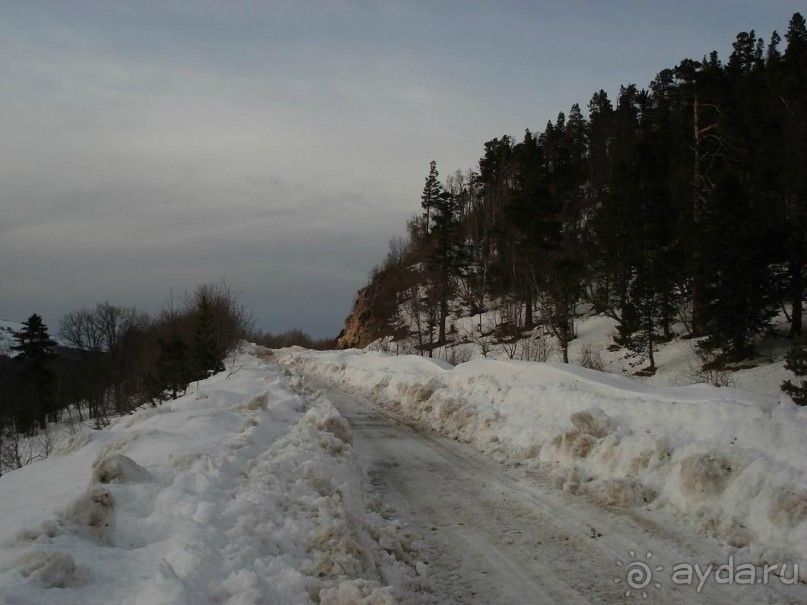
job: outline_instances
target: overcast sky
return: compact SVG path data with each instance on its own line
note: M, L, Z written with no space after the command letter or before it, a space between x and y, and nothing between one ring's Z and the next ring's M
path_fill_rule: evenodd
M317 336L336 335L369 269L384 258L389 238L403 233L406 219L419 210L419 197L430 160L437 160L441 175L476 166L486 140L505 134L520 136L525 128L536 130L578 101L584 109L593 92L603 87L614 99L620 84L647 85L657 72L687 57L700 58L715 48L726 59L736 33L753 29L767 40L773 28L783 34L801 2L781 0L442 1L146 1L0 0L0 318L21 321L38 311L55 332L63 313L99 301L156 310L169 293L225 277L239 290L263 329L278 331L298 326Z

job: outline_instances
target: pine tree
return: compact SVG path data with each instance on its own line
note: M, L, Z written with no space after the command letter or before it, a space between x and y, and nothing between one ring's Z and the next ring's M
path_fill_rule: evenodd
M49 336L47 327L38 314L32 314L23 325L23 329L13 334L18 343L10 348L17 353L15 360L23 365L22 375L22 390L16 408L15 421L18 432L30 434L38 428L45 428L47 420L58 421L58 413L55 390L56 378L51 366L55 357L54 348L56 344Z
M195 377L190 358L188 345L178 335L174 335L167 341L158 338L158 344L160 351L156 361L156 371L149 378L151 396L156 400L177 399L185 390L188 384L193 381Z
M206 294L202 292L197 309L197 323L193 339L194 379L198 380L206 378L225 369L220 352L217 347L210 301Z
M425 184L421 198L421 205L424 212L423 216L424 218L423 235L428 235L431 230L431 215L432 211L438 203L438 199L443 190L442 186L438 180L439 173L436 167L436 161L432 160L430 164L429 172L425 180Z
M787 47L781 62L781 91L775 111L784 124L781 189L784 206L784 217L788 230L787 234L788 260L790 279L789 295L791 306L791 319L790 336L799 336L803 330L802 303L804 296L807 255L807 175L804 170L807 163L807 94L804 83L807 72L807 23L800 13L794 13L786 35Z
M434 211L433 220L434 224L432 234L434 238L433 251L429 258L428 263L435 274L436 290L439 303L438 332L438 342L443 343L446 339L446 321L448 313L448 303L451 296L453 278L460 272L462 251L459 239L459 225L456 215L456 200L449 191L442 191L437 197L433 207Z

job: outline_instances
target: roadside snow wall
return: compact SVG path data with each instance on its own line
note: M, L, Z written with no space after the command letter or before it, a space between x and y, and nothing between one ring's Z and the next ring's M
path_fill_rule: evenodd
M807 575L807 408L799 408L787 398L767 398L734 389L720 389L704 385L657 388L626 378L560 364L479 359L455 366L415 356L397 356L356 350L319 353L293 348L277 352L276 359L295 372L321 380L333 387L363 396L394 413L416 421L454 439L472 444L502 462L517 463L547 472L557 487L571 493L587 493L614 507L665 508L690 520L699 530L742 551L758 563L800 562L801 576Z

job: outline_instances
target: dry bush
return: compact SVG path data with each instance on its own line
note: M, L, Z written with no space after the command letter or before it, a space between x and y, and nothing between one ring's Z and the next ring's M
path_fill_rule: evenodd
M383 337L376 340L368 346L369 351L377 352L390 353L392 349L391 342L391 338L387 337Z
M48 427L36 435L31 437L25 436L7 427L0 434L0 475L6 472L20 468L38 460L42 460L50 456L53 451L55 443L55 437Z
M523 307L520 301L512 300L507 300L503 305L497 315L495 331L499 339L499 344L507 357L511 360L515 358L520 348L520 341L523 334Z
M686 372L686 377L688 382L698 384L702 383L721 388L728 388L736 386L733 374L729 369L723 368L712 367L705 363L694 361L688 365Z
M541 334L537 336L524 339L520 341L520 359L525 361L546 362L552 359L556 353L556 346L553 340L547 334Z
M438 357L454 366L470 361L472 356L472 351L467 346L459 345L447 346L440 350Z
M579 366L586 368L602 372L605 370L605 364L599 351L595 349L591 344L587 343L582 346L578 359Z

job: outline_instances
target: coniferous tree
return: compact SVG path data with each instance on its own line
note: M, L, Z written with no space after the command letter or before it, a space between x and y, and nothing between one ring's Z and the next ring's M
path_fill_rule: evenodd
M442 186L438 179L439 173L436 166L436 161L431 161L429 172L425 180L425 184L421 198L421 205L423 209L423 234L427 236L431 232L432 211L438 203L438 199L443 190Z
M790 336L797 336L803 333L802 304L804 297L805 281L804 277L807 263L807 175L805 169L807 165L807 94L804 83L807 76L807 25L800 12L792 16L786 36L787 47L782 58L779 73L781 95L774 111L783 122L781 197L784 207L784 224L788 227L786 236L788 263L790 277L789 292L791 315ZM774 40L770 44L775 47Z
M40 428L45 428L47 420L58 421L58 413L55 389L56 378L51 365L55 357L54 348L57 344L49 336L47 327L38 314L32 314L23 325L23 329L14 333L17 343L10 348L17 353L16 359L23 367L21 374L21 390L16 408L15 421L18 432L29 434Z
M444 343L446 339L446 321L448 313L448 305L452 292L452 282L462 267L462 250L459 239L459 225L456 215L456 199L449 191L441 191L435 200L433 218L433 229L432 234L435 240L433 250L428 262L431 268L435 272L436 290L439 301L438 336L438 343Z
M217 348L210 300L203 291L199 298L197 310L197 321L193 339L194 378L197 380L206 378L225 369L220 352Z
M157 358L155 371L149 378L151 395L155 400L176 399L185 392L186 386L197 377L194 373L190 357L189 347L179 335L175 334L167 341L158 338L158 344L160 352Z

